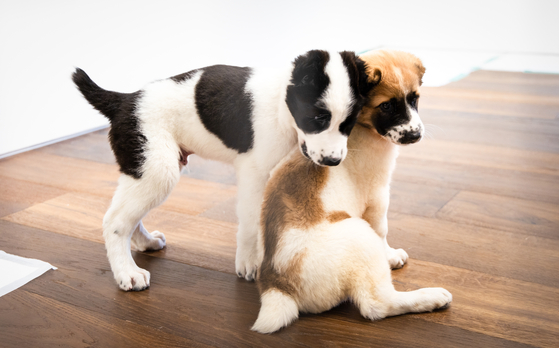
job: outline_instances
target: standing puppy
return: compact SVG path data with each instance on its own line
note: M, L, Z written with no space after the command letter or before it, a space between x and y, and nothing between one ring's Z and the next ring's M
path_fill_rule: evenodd
M347 299L355 303L363 316L372 320L405 313L429 311L449 305L452 295L443 288L425 288L408 292L399 292L394 289L391 279L391 267L401 267L409 256L401 249L395 250L386 243L389 186L398 151L397 144L409 144L421 140L423 128L417 112L419 89L424 69L419 59L408 53L385 51L378 51L360 57L365 61L372 77L372 67L381 71L381 82L371 93L371 99L363 109L348 142L349 153L344 162L336 167L319 166L295 151L277 166L267 184L262 212L262 225L264 257L258 279L262 305L258 318L252 329L262 333L273 332L291 323L302 312L317 313L328 310Z
M182 167L187 164L187 156L194 153L206 158L232 163L236 166L239 198L238 208L239 226L237 237L236 271L240 276L252 281L263 255L257 250L258 224L264 187L271 169L297 144L319 165L337 165L347 156L347 139L371 86L366 80L364 64L353 52L330 52L315 50L298 57L287 69L274 71L219 65L203 68L152 83L139 91L127 94L108 91L97 86L83 70L77 69L72 79L88 102L110 120L109 140L122 174L110 207L102 221L108 256L115 279L122 290L143 290L149 286L150 273L136 266L130 251L131 244L138 250L157 250L165 247L165 236L157 231L149 233L140 221L147 213L165 200L178 181Z

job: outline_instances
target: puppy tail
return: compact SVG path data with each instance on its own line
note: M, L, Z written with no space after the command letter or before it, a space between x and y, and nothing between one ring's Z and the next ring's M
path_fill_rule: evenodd
M299 313L297 304L292 297L276 289L270 289L261 295L261 298L262 305L257 319L251 330L261 333L271 333L276 331L283 327L287 326L297 318Z
M91 79L82 69L77 68L71 77L74 83L85 98L93 107L105 116L111 121L116 117L120 110L124 100L128 98L130 94L119 93L105 90L100 87L94 82Z

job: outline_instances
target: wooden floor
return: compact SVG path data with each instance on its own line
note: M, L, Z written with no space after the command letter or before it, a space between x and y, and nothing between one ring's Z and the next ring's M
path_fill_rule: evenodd
M363 319L355 307L347 303L320 315L304 315L290 327L270 336L249 331L260 307L256 284L238 279L234 272L236 218L234 212L236 192L234 172L229 166L192 157L192 164L167 202L145 218L145 227L165 232L169 247L156 253L133 253L138 264L152 273L151 289L130 294L120 291L114 282L104 250L100 223L116 186L118 174L104 130L0 161L0 248L6 252L47 261L59 267L0 299L0 347L182 347L215 346L223 347L304 346L329 347L343 346L436 347L559 347L559 76L480 71L442 88L423 88L420 106L421 114L430 136L419 144L402 148L394 179L389 217L389 243L407 250L411 258L405 268L392 272L396 289L409 290L432 286L446 287L455 297L450 309L433 313L405 315L374 322Z

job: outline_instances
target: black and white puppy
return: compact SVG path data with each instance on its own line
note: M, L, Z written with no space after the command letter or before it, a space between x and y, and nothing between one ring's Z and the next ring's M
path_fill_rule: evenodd
M314 50L296 58L286 69L268 70L220 65L203 68L149 84L139 91L127 94L104 90L95 84L83 70L77 69L73 76L73 81L90 104L110 120L109 140L122 174L111 204L103 220L103 230L108 256L115 279L122 290L141 290L149 287L150 273L135 264L130 252L131 244L138 250L157 250L165 247L165 236L157 231L149 233L144 227L141 220L147 213L165 200L180 178L180 172L190 154L234 164L237 174L239 227L237 237L236 270L238 276L253 280L263 257L257 240L263 191L271 169L298 144L302 152L318 165L337 165L347 156L347 139L370 90L375 84L367 81L364 63L351 52L330 52Z

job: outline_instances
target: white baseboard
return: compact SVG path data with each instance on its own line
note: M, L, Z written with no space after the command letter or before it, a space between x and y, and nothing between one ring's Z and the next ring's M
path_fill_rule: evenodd
M46 146L63 141L77 137L86 134L94 132L99 130L104 129L109 127L109 125L105 125L97 127L91 129L80 132L70 135L59 138L45 142L31 146L6 153L0 155L0 159L6 158L15 155L25 152L33 150Z

